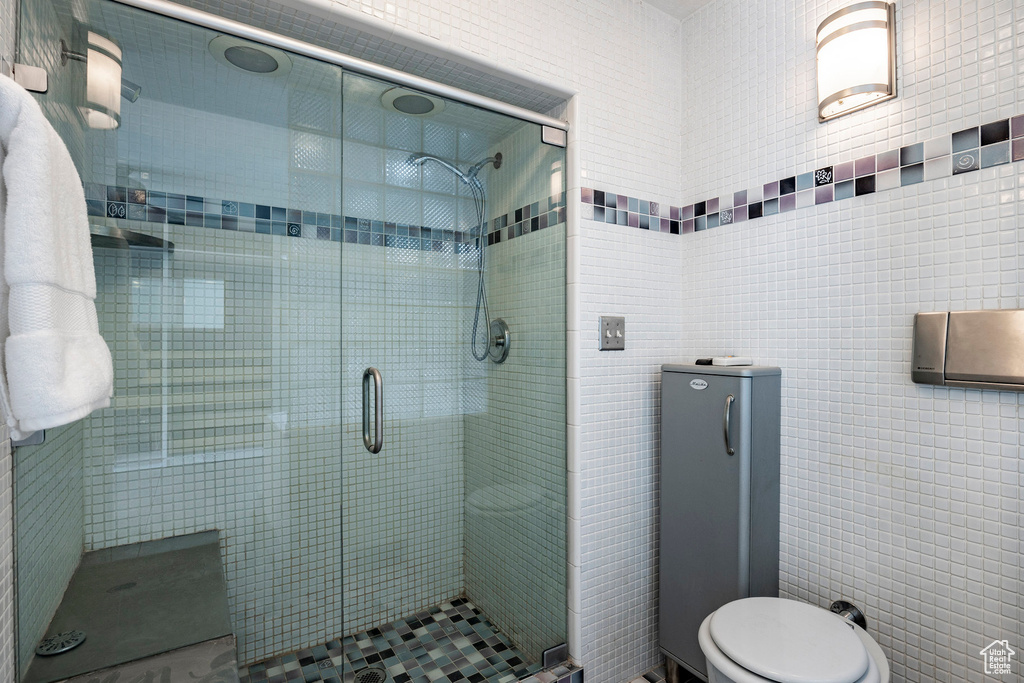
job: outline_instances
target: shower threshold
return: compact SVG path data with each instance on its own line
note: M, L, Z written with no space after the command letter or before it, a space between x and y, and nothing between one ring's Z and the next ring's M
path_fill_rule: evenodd
M367 667L384 668L392 683L431 683L435 681L468 681L474 683L489 681L508 683L536 673L542 668L539 662L528 661L505 634L501 633L480 610L465 598L458 598L392 623L313 647L240 668L239 675L241 683L272 683L324 681L328 683L354 683L356 673Z

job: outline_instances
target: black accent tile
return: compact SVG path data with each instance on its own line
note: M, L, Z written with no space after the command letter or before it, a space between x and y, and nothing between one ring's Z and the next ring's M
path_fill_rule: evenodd
M676 235L680 234L680 221L676 220L670 220L670 233Z
M605 196L605 192L598 190L594 190L593 195L593 203L596 207L600 206L604 206Z
M122 219L127 218L127 205L123 202L118 202L108 201L106 204L106 216L110 218Z
M271 220L271 207L264 205L255 205L255 217L260 220Z
M979 128L975 127L966 129L953 133L952 138L952 151L954 155L959 152L966 151L979 146Z
M127 201L127 191L125 187L111 186L107 186L106 200L109 202L118 202L123 203Z
M784 195L791 194L796 192L796 176L785 178L779 181L779 187L780 195Z
M834 175L832 165L818 169L814 173L814 184L816 187L833 183Z
M1010 130L1009 119L1005 119L980 126L980 140L982 146L988 145L1009 140L1010 138Z
M293 223L289 223L286 228L288 236L295 237L301 237L302 233L302 228L300 224Z
M748 205L748 214L747 212L748 219L754 219L762 217L763 208L761 202L757 202Z
M863 176L855 179L855 195L858 196L874 193L875 191L875 174Z
M705 215L706 211L706 201L702 201L698 202L694 205L694 217Z

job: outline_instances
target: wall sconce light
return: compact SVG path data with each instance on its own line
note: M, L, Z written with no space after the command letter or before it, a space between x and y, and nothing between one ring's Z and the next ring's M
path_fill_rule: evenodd
M895 12L895 4L877 0L871 0L851 5L828 16L819 26L817 32L817 80L819 121L822 122L869 106L896 97Z
M120 101L122 94L122 51L114 42L89 30L87 39L88 45L86 54L71 51L61 40L61 57L64 64L70 59L86 63L87 69L85 117L89 127L94 129L109 130L116 129L120 124Z

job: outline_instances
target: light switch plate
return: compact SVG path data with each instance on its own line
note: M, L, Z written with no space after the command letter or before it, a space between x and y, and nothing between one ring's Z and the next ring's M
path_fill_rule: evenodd
M599 332L600 336L599 347L601 351L618 350L625 350L625 317L601 316L600 319Z

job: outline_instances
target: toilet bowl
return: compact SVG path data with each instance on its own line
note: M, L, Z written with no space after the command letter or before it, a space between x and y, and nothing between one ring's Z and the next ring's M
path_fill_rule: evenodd
M789 599L759 597L742 599L726 604L704 619L699 631L699 644L706 658L709 683L889 683L889 665L880 647L862 628L826 610Z

